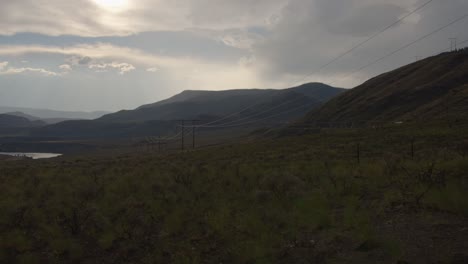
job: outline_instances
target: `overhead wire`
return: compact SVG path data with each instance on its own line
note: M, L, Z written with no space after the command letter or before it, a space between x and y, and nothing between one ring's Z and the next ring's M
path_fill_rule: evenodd
M435 0L430 0L425 2L396 21L387 26L381 30L372 35L368 38L354 46L350 49L341 54L333 59L329 62L321 66L317 71L313 73L308 75L299 82L302 82L309 77L314 74L322 70L352 52L385 32L391 28L398 24L405 19L422 9ZM222 127L224 126L219 125L215 126L209 126L205 125L201 125L198 127ZM230 123L235 123L236 121L232 122L226 123L224 127L228 127ZM224 121L233 115L229 115L231 116L223 118ZM248 119L249 117L244 118L240 120ZM264 113L260 113L255 116L257 116ZM238 126L237 124L233 126ZM250 123L252 122L247 122Z
M460 42L457 42L457 45L462 45L466 43L468 43L468 39ZM451 48L446 48L442 50L441 53L445 52L450 51Z
M213 121L203 124L195 126L184 126L184 128L197 128L201 127L214 128L220 128L237 127L263 121L290 112L295 111L310 104L305 104L295 108L272 115L267 117L238 124L234 124L244 120L253 118L277 109L289 102L284 103L271 109L266 110L256 114L222 124L216 125L212 125L224 121L225 121L232 117L236 116L265 102L260 102L249 106L239 111ZM310 74L303 78L304 80L327 67L365 44L375 38L382 34L408 17L430 4L435 0L431 0L424 3L413 10L393 23L346 51L320 67L316 72ZM385 59L425 39L462 20L468 16L464 15L448 24L435 30L400 48L358 69L345 77L352 75ZM166 139L174 139L181 135L182 131L177 134ZM464 41L458 44L465 44L468 40ZM266 133L273 130L269 129Z
M346 51L320 67L315 71L309 74L297 82L301 83L307 80L307 79L315 74L319 73L319 72L342 58L351 53L365 44L370 41L379 36L385 32L401 22L410 16L414 14L428 5L435 0L429 0L416 8L402 17L396 21L387 26L381 30L372 35L368 38L354 46L350 49Z
M228 115L207 123L199 125L197 126L204 126L214 124L228 119L234 116L239 115L244 112L253 108L263 103L264 102L257 102L257 103L250 105L247 107L239 111L229 114Z
M468 15L463 15L455 20L419 38L403 46L368 64L351 73L352 74L354 74L381 61L417 43L443 30L465 19ZM216 126L219 127L231 127L240 126L262 121L263 119L259 119L261 120L257 120L245 123L233 125L221 126ZM268 119L273 117L277 115L273 115L266 118L264 119ZM468 42L468 40L466 41L459 43L462 44ZM286 112L284 112L276 114L279 115L283 114ZM432 1L428 1L424 6L428 4Z
M381 57L374 61L369 63L350 73L339 78L340 79L344 79L349 77L385 59L421 41L447 28L467 18L468 16L468 15L463 15L455 20L429 33L403 46ZM334 80L331 84L331 85L335 83L338 80Z
M312 103L308 102L310 103L303 104L297 107L290 109L286 111L283 111L279 113L276 113L272 115L260 119L252 120L254 121L245 122L240 124L224 125L226 126L211 127L214 128L223 128L238 127L251 124L254 123L264 121L272 118L278 116L292 112L297 111L297 110L313 104L315 104L316 103Z
M203 128L218 127L226 125L228 125L242 121L250 119L254 117L260 116L262 115L278 109L284 106L294 102L304 99L302 98L295 98L297 99L290 100L283 103L272 108L259 112L253 114L239 119L222 124L209 126L203 125L189 126L185 126L183 127L191 128L195 127L196 128Z
M333 59L329 62L323 65L315 72L308 75L302 79L299 83L304 82L307 78L320 71L352 52L385 32L405 19L410 16L422 9L435 0L429 0L419 6L396 21L387 26L381 30L372 35L368 38L354 46L350 49L341 54ZM206 127L226 120L234 116L239 115L244 112L260 104L261 103L256 103L245 108L240 111L232 113L226 116L210 122L199 125L196 127Z

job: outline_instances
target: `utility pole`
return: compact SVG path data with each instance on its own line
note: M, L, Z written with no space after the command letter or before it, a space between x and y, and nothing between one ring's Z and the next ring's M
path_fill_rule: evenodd
M181 149L184 150L185 148L185 131L186 127L185 126L186 122L191 122L192 134L192 145L193 149L195 149L196 143L196 129L195 122L199 121L201 120L190 119L188 120L179 120L177 121L181 122ZM188 128L190 128L189 125Z
M457 38L449 38L450 42L450 51L456 51L457 49Z

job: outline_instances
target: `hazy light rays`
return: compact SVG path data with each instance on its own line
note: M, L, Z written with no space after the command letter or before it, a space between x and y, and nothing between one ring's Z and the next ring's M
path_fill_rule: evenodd
M92 2L102 9L106 11L115 12L121 12L129 9L130 5L130 1L128 0L91 0Z

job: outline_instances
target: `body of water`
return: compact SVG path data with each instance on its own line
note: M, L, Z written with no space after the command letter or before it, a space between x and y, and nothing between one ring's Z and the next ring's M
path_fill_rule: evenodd
M0 152L0 155L5 155L19 157L26 157L34 159L46 159L58 157L63 155L62 154L48 153L30 153L12 152Z

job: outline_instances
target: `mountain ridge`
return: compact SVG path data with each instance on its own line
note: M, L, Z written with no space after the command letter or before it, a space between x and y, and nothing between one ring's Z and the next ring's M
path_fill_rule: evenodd
M311 83L290 89L276 90L272 89L264 90L249 90L205 91L186 91L165 100L131 110L123 110L94 120L84 121L68 121L44 127L33 131L33 136L49 137L70 137L77 138L84 137L88 138L95 137L137 137L155 135L168 135L173 134L178 123L176 120L185 119L198 119L204 122L211 122L230 114L230 119L226 119L216 125L221 126L226 125L230 128L239 124L244 124L250 128L270 125L273 121L277 126L292 121L302 116L311 109L319 106L336 94L342 93L344 89L332 87L323 84Z
M288 96L287 93L295 93L300 96L310 99L311 102L316 101L318 105L345 91L345 89L330 86L320 83L310 83L299 86L285 89L239 89L219 91L186 90L167 99L151 104L144 105L132 110L124 110L101 117L97 120L109 122L124 122L158 120L166 120L190 118L195 119L207 115L220 117L235 112L252 105L264 103L269 104L271 100L275 101L280 96Z

